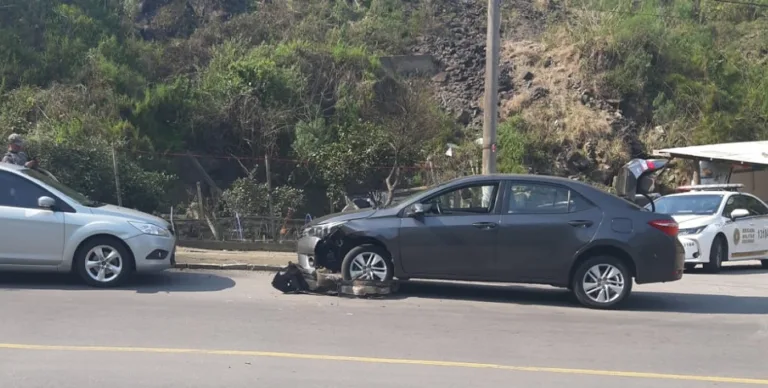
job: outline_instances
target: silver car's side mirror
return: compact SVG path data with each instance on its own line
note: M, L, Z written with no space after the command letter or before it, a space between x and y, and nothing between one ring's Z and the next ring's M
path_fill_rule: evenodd
M54 199L50 197L46 196L43 196L38 198L38 207L43 208L41 209L53 210L53 207L54 209L56 203Z
M744 209L736 209L731 212L730 216L732 220L735 220L741 218L748 217L750 214L748 210Z

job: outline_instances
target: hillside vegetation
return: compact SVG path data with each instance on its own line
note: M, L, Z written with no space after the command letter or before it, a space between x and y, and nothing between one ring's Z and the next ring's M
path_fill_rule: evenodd
M615 169L631 157L646 155L654 148L718 142L765 139L768 128L768 3L763 7L706 0L698 1L543 1L536 4L548 14L548 33L534 41L506 41L505 50L519 68L520 77L529 72L528 86L505 102L503 108L510 118L501 129L503 164L509 168L535 165L540 170L583 177L608 185ZM559 155L553 167L552 155Z
M324 213L330 204L343 205L343 195L416 186L479 170L479 149L474 142L479 135L484 57L484 1L433 0L144 0L1 0L0 7L0 106L0 133L25 133L32 152L60 179L97 200L116 202L111 155L118 156L123 204L155 212L176 204L184 212L196 194L195 182L203 182L203 192L218 213L285 215L290 209ZM530 172L568 175L608 186L619 165L656 147L709 142L764 139L768 130L768 7L705 0L691 1L536 0L504 2L499 168L506 172ZM434 55L442 74L403 78L383 68L379 57L415 52ZM448 143L457 145L451 158L444 154Z

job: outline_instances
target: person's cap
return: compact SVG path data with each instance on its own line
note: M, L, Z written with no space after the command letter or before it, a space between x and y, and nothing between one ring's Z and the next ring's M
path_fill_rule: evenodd
M20 134L12 133L8 138L9 145L10 144L15 144L20 146L24 144L24 140Z

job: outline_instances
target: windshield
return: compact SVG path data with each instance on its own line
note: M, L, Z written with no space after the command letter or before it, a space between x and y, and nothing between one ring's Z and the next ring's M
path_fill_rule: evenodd
M656 212L672 215L710 215L714 214L718 211L723 195L715 194L710 195L694 195L672 196L661 197L654 202L656 207ZM650 203L645 208L650 209Z
M68 196L71 199L84 206L93 207L103 206L104 204L92 200L86 196L52 178L46 174L32 169L25 169L21 171L26 175L38 180Z
M405 197L398 198L394 198L392 202L387 206L382 208L391 208L403 203L408 203L412 201L426 192L435 188L439 187L444 186L452 181L448 181L440 184L428 186L421 190L419 190Z
M382 208L391 208L405 202L409 202L421 195L428 190L429 190L435 186L430 186L425 189L421 190L418 191L412 194L405 197L399 198L394 198L392 202L388 205Z

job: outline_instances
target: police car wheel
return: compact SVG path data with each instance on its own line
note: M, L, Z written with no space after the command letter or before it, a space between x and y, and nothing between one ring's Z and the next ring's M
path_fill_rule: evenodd
M724 242L724 238L722 236L718 235L714 240L711 248L709 258L709 262L703 265L705 270L710 273L719 273L721 269L722 263L727 255L727 246Z
M117 286L123 283L130 275L133 271L134 264L132 255L123 245L120 241L115 238L105 237L98 237L88 241L77 249L73 262L74 270L82 279L86 283L90 286L104 288Z
M620 259L610 256L596 256L581 263L574 273L570 287L574 295L581 305L595 309L610 309L618 306L631 294L633 283L632 274Z

